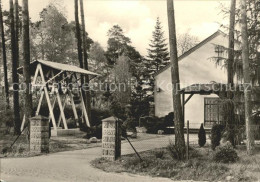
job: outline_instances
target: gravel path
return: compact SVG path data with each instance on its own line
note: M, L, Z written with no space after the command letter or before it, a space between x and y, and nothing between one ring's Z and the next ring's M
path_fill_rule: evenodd
M108 173L92 167L90 164L90 161L101 156L101 147L97 147L81 150L69 151L46 155L28 158L18 158L0 159L1 168L0 179L1 179L7 182L86 182L91 181L105 182L109 181L114 182L114 181L123 182L139 181L143 182L158 181L171 181L170 179L162 178L154 178L147 176L142 176L125 173ZM155 138L146 140L133 142L133 145L136 147L137 151L143 151L161 147L167 146L170 138L173 139L173 136L165 136L163 137ZM133 153L133 151L128 143L122 143L122 155ZM195 137L191 137L191 140L195 140Z

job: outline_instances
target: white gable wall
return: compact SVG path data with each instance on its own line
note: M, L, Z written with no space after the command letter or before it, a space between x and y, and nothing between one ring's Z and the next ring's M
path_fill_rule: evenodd
M180 60L179 65L179 69L181 88L189 86L193 84L205 84L214 81L221 83L227 83L227 74L221 66L216 67L215 62L209 58L216 56L214 44L221 45L227 47L228 43L228 38L221 33L220 34L200 47L189 55ZM172 91L171 78L171 69L169 66L167 69L155 76L155 85L156 85L154 97L155 101L155 116L162 117L173 111ZM219 97L213 94L209 96L194 95L185 106L185 121L189 120L191 128L197 128L201 125L199 124L204 122L204 97ZM158 93L158 88L161 90ZM186 94L186 99L188 96Z

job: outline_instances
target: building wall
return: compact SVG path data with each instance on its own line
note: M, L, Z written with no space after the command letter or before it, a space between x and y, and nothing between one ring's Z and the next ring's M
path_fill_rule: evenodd
M225 70L220 66L217 67L214 61L209 59L217 55L215 52L215 45L222 45L227 47L228 43L228 37L225 37L224 34L220 34L214 38L200 47L189 55L180 60L179 64L180 82L180 87L183 88L189 86L193 84L205 84L209 83L213 81L220 83L227 83L227 74ZM172 91L171 78L171 69L170 67L155 76L155 92L154 96L155 102L155 116L162 117L173 111ZM204 122L204 97L219 97L213 94L208 96L198 95L194 95L185 106L185 121L189 120L191 128L197 128L201 125L199 124ZM188 96L186 94L186 99Z

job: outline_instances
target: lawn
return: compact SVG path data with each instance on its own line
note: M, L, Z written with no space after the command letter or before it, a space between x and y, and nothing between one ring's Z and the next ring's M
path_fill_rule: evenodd
M236 150L240 159L235 163L225 164L221 163L217 163L212 160L212 151L209 146L202 148L194 147L191 152L191 159L187 161L179 161L172 158L167 148L157 149L150 151L141 152L140 155L143 159L142 163L134 154L123 156L117 161L111 162L101 158L92 161L92 165L98 168L108 172L117 172L115 173L126 172L135 174L163 177L170 178L174 180L184 180L207 181L260 181L260 146L256 146L256 154L252 156L247 156L245 150L245 146L238 146Z
M89 143L86 138L83 137L87 134L83 133L82 133L75 136L57 137L51 137L50 141L49 152L52 153L65 151L74 150L86 149L87 148L101 146L101 142L95 143ZM26 135L21 135L17 141L10 150L10 146L14 140L15 140L16 136L10 135L6 135L0 134L0 158L5 157L30 157L34 155L29 152L29 143L26 137ZM4 150L5 152L2 151Z

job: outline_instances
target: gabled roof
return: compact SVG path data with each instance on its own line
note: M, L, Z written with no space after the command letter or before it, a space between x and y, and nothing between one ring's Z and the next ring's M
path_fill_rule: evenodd
M228 36L225 33L220 30L217 31L210 36L205 39L199 43L195 46L190 49L180 56L178 57L178 61L182 61L181 60L189 55L207 43L216 37L221 34L225 36ZM171 66L171 65L169 62L167 65L154 74L154 76L156 76Z
M35 73L36 68L38 64L39 63L43 65L45 69L51 69L59 71L63 71L77 73L86 75L90 75L92 77L99 76L99 74L83 69L73 65L64 64L50 61L38 60L37 60L30 63L30 71L32 75ZM21 73L23 72L23 67L19 67L21 68L18 68L18 72Z

